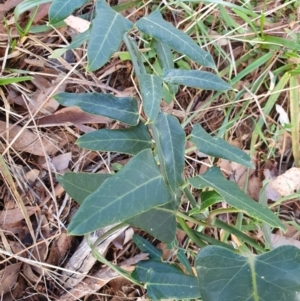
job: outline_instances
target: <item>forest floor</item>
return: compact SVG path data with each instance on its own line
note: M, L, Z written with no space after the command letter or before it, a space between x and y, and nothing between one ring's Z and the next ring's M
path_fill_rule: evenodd
M92 262L88 271L77 270L78 281L65 288L68 272L75 267L71 260L83 238L67 236L66 228L77 206L56 180L56 173L62 174L68 171L101 172L106 173L126 163L129 156L83 150L74 143L83 133L102 128L115 128L117 123L107 118L89 115L76 107L62 107L51 96L59 92L79 92L105 91L117 95L138 97L131 63L122 49L102 68L92 73L86 71L86 45L67 52L59 59L48 58L54 50L68 44L80 29L71 25L41 33L33 31L36 26L48 24L49 3L40 5L26 36L20 37L15 23L14 10L21 0L5 0L0 5L0 155L0 300L147 300L144 290L133 285L98 263ZM199 123L211 134L222 138L250 154L256 167L249 172L241 166L225 160L212 161L210 157L202 159L196 151L186 153L187 170L192 166L200 174L213 164L217 165L229 179L236 182L253 200L259 201L263 190L267 195L268 203L288 227L288 233L271 232L270 242L274 245L291 244L299 247L300 215L299 194L300 184L299 117L300 81L300 1L168 1L116 1L109 5L132 4L121 13L133 21L161 7L164 18L189 35L214 57L220 76L231 84L236 92L219 95L214 92L182 87L171 102L162 102L162 109L177 117L182 122ZM130 270L128 262L141 260L139 252L131 239L133 232L130 227L107 244L105 251L108 259ZM281 193L274 187L265 189L265 180L275 180L279 175L293 179L295 185L291 191ZM193 69L197 66L189 58L176 56L175 63L178 68ZM23 29L33 13L29 10L17 19ZM93 10L93 0L72 15L79 16ZM156 243L157 247L162 249L164 258L172 259L172 255L164 243ZM263 233L249 229L248 233L260 243L263 239ZM209 235L221 241L227 234L216 230ZM143 53L149 61L153 61L152 53L145 48ZM224 216L225 222L234 223L234 216ZM17 77L30 76L30 80L18 82ZM184 233L178 232L178 242L186 239ZM239 244L232 235L227 239L232 243Z

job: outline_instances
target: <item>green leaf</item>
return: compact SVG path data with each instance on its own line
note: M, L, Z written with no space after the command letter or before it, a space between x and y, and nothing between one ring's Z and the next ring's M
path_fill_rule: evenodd
M229 90L233 88L219 77L209 72L196 70L171 69L165 68L163 76L163 80L169 83L183 85L196 88L208 90L214 90L218 91Z
M165 44L160 42L161 41L154 40L153 45L152 43L153 50L157 53L157 57L160 65L162 69L165 68L174 68L173 54L172 53L170 48Z
M72 14L75 9L79 8L89 1L90 0L53 0L49 10L49 19L51 24L54 24L59 22L63 20Z
M162 82L163 84L162 78L156 75L144 74L142 74L138 76L138 78L139 84L142 96L143 103L143 107L144 111L147 116L149 121L152 122L156 119L157 116L160 111L160 103L162 99Z
M109 129L103 129L91 132L84 135L77 140L76 144L83 148L89 149L89 150L117 152L135 155L144 149L151 148L151 137L146 127L143 123L139 123L137 126L124 129L113 130Z
M156 40L155 39L152 46L154 50L155 52L156 50L158 60L161 68L163 69L166 68L174 68L173 54L172 54L171 50L167 45ZM174 97L178 90L178 85L166 84L163 88L163 97L166 102L170 103Z
M222 202L224 200L222 196L220 194L213 190L209 191L202 191L200 197L201 197L201 201L200 210L203 211L207 208L213 205L213 204Z
M150 234L159 240L167 243L171 242L175 239L176 231L176 223L175 210L173 209L173 205L171 202L163 206L153 208L149 210L126 221L126 223L143 230Z
M208 190L210 191L202 191L200 195L201 203L200 208L198 208L196 207L191 210L190 210L189 214L190 216L199 214L203 212L206 209L214 204L222 202L224 199L220 194L213 190Z
M177 118L171 115L164 113L160 113L157 118L155 122L155 127L157 130L159 138L160 147L163 157L163 162L161 162L165 168L167 179L171 189L176 192L179 187L183 184L183 177L182 177L184 166L185 134Z
M34 77L26 76L22 77L22 76L20 77L16 77L4 78L0 78L0 85L6 85L10 84L15 83L26 81L32 80L33 78Z
M150 270L147 274L147 280L146 284L147 288L147 294L152 300L171 299L179 299L200 298L200 292L197 277L176 273L164 273L158 272L154 270Z
M161 261L162 259L162 250L158 249L145 239L139 235L135 234L132 239L133 239L133 241L140 250L141 252L150 254L149 255L149 258Z
M56 177L58 181L63 187L70 197L80 204L82 204L85 199L92 193L100 187L106 179L112 176L110 174L88 173L82 173L84 172L76 173L72 172L68 172L63 175L57 175Z
M165 263L157 260L149 260L145 261L142 261L138 263L135 269L131 275L133 278L143 283L146 283L147 279L147 274L150 269L154 270L157 272L167 273L174 274L181 274L182 272L180 268L177 266L178 265Z
M123 167L121 171L116 174L105 181L95 192L88 196L75 214L68 228L69 233L75 235L82 235L103 227L116 223L123 222L140 214L154 207L168 203L171 198L170 193L161 175L152 155L152 151L148 149L141 152L134 157Z
M61 105L66 106L76 106L80 108L84 111L92 114L105 116L133 126L137 124L138 118L139 117L137 101L131 97L122 97L118 98L110 94L92 93L77 93L79 94L63 92L56 95L54 97Z
M169 264L153 260L149 260L147 261L143 261L138 264L135 270L132 274L132 276L139 281L145 283L147 288L147 293L150 298L154 300L169 299L177 299L200 298L200 292L197 277L186 275L174 264Z
M271 226L278 227L285 230L285 227L279 219L269 208L262 205L258 203L253 200L238 187L236 183L226 180L219 169L215 167L213 167L203 174L193 178L191 178L187 181L195 188L202 189L206 187L210 187L217 191L224 199L231 206L241 210L248 214L248 215L270 224Z
M192 267L189 260L186 255L185 252L187 252L183 249L179 249L177 253L177 257L179 261L184 268L184 269L189 275L194 276L194 271L193 273Z
M63 55L66 51L76 49L74 48L78 48L84 44L88 39L90 35L91 30L89 29L85 31L81 33L80 33L74 37L72 41L68 46L63 48L59 48L53 51L53 53L48 57L51 58L57 58Z
M196 62L206 67L215 68L215 65L212 56L207 52L201 49L201 47L193 41L193 39L183 32L177 29L170 23L164 20L159 12L155 11L149 15L140 19L135 25L142 31L152 36L159 41L165 44L179 52L186 55Z
M132 28L133 24L128 20L108 6L104 1L97 1L96 8L96 16L92 22L92 26L90 40L87 51L88 61L88 71L93 71L98 69L104 65L108 61L112 54L118 50L122 41L123 34L131 28Z
M251 254L242 256L222 247L208 246L199 252L196 259L196 267L199 280L200 291L204 301L270 301L286 301L299 300L300 292L300 250L293 246L282 246L270 252L257 256Z
M191 135L190 141L196 146L198 150L208 155L233 161L250 168L253 168L253 164L251 158L243 151L233 146L227 142L223 139L217 137L213 137L207 133L199 124L195 124L193 129Z

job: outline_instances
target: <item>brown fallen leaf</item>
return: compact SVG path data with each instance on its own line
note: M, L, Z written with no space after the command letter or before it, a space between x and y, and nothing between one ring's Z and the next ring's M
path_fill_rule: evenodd
M62 154L61 154L52 158L50 164L50 169L52 166L53 171L58 172L65 170L69 165L69 163L72 159L72 153L70 152ZM48 165L49 164L45 163L41 165L43 168L48 169Z
M51 115L43 117L35 121L38 127L46 127L63 125L67 125L72 124L70 125L88 124L97 123L102 124L106 124L110 122L110 119L105 117L89 114L83 111L77 107L67 107L62 109ZM32 126L32 123L28 126Z
M58 143L51 142L47 139L41 136L42 146L40 140L36 134L27 129L23 129L23 128L17 125L9 124L9 144L17 137L19 137L13 142L12 146L16 151L25 152L40 156L45 156L43 149L44 147L46 154L50 155L54 155L59 149ZM6 122L0 121L0 138L6 139ZM0 152L3 152L5 149L0 143Z
M36 24L44 18L48 16L49 9L51 5L51 3L46 3L39 5L39 6L38 10L34 18L33 23Z
M32 81L35 85L36 85L37 89L33 94L31 97L31 102L29 103L29 107L32 113L35 113L37 109L39 109L42 104L42 109L44 109L47 113L47 114L55 112L58 108L59 107L59 103L54 99L49 97L56 88L55 93L64 92L66 87L66 83L62 84L56 89L57 83L58 85L61 80L62 79L58 77L57 79L51 82L44 77L40 75L35 75ZM49 99L45 102L46 101L44 100L48 98Z
M12 209L0 211L0 227L3 225L9 224L13 224L18 222L24 219L24 215L23 214L18 207L14 209ZM25 207L28 214L28 216L30 216L36 212L38 208L38 207L31 206L27 206Z
M50 249L50 253L48 257L47 258L46 262L53 265L60 265L63 261L64 260L67 253L71 247L72 241L74 239L65 232L62 232L60 236L56 238L55 239L51 244Z
M273 247L276 248L277 248L284 245L292 245L300 249L300 241L292 238L281 235L275 234L271 234L271 242Z
M248 168L245 167L235 162L223 159L219 159L218 165L221 169L224 172L229 175L230 180L232 180L238 185L241 190L244 190L245 185L247 180L247 194L252 198L256 200L260 199L259 198L259 194L262 187L262 184L260 179L256 176L255 175L255 171L254 169L250 169L248 174ZM254 155L252 160L255 165L255 159L256 155ZM246 151L247 154L250 151Z
M21 262L19 263L12 264L7 266L1 270L0 271L0 280L1 278L0 285L0 292L4 294L8 293L12 289L15 284L17 280L22 263Z

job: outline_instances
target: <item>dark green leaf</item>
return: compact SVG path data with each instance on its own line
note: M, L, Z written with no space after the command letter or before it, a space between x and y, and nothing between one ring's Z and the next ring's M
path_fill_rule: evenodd
M84 135L78 139L76 143L81 147L91 150L102 151L107 151L125 153L134 155L147 148L151 148L151 137L146 127L143 123L139 123L139 125L125 129L112 130L108 129L103 129L91 132Z
M139 116L137 102L135 98L129 97L122 97L118 98L110 94L92 93L80 93L76 94L63 92L56 95L54 97L61 105L66 106L76 106L80 108L84 111L96 115L100 115L108 117L133 126L137 124L138 118Z
M109 174L100 174L82 173L66 172L63 176L57 175L57 180L63 187L70 197L71 197L80 204L92 193L100 187L106 179L112 176Z
M176 192L183 183L183 177L182 177L184 166L185 134L177 118L169 114L160 113L157 118L154 125L157 130L159 137L160 149L161 149L164 161L162 164L164 164L168 182L172 190Z
M183 85L196 88L208 90L214 90L218 91L229 90L233 88L220 78L212 73L204 71L196 70L171 69L166 68L165 67L163 76L163 80L169 83Z
M218 193L214 190L210 190L208 191L202 191L200 195L201 202L200 207L194 207L189 213L190 216L195 216L195 218L204 219L205 219L205 217L203 213L204 210L216 203L220 203L224 201L224 198Z
M154 259L160 261L162 260L162 250L158 249L152 245L152 244L142 237L136 234L134 235L133 236L133 241L140 250L140 251L144 253L148 253L150 259Z
M116 223L123 222L147 211L154 207L168 203L171 198L170 193L161 175L152 155L152 151L148 149L141 152L134 157L123 167L121 171L108 179L93 193L87 197L73 217L68 228L69 233L75 235L80 235L88 233L100 228Z
M159 240L163 241L168 243L173 241L175 239L176 231L176 221L175 212L171 203L169 203L163 206L153 208L149 210L126 221L129 224L133 226L141 229L147 232Z
M206 67L215 68L215 64L211 55L203 50L188 35L181 31L177 29L170 23L164 20L161 15L159 11L155 11L149 15L140 19L135 25L142 31L152 36L156 39L162 43L166 44L177 51L186 55L196 62Z
M177 257L179 261L183 266L185 269L185 270L189 275L194 276L194 271L193 273L192 267L186 255L184 250L183 249L179 249L177 253Z
M222 247L209 246L201 250L196 259L196 266L201 294L204 301L285 301L300 300L300 250L292 246L282 246L270 252L257 256L250 254L246 256L242 256Z
M221 202L225 199L220 195L220 194L213 190L211 191L202 191L200 197L201 197L201 201L200 210L203 211L207 208L211 206L216 203Z
M161 41L154 40L153 45L152 45L154 50L156 51L158 60L160 65L162 69L165 68L174 68L173 54L172 53L170 48L166 44L159 42Z
M96 10L96 16L92 22L92 26L90 40L87 51L88 61L88 65L87 69L90 71L96 70L103 66L109 59L113 53L117 51L119 48L123 38L123 34L130 29L133 25L131 22L115 11L103 1L97 1Z
M155 260L148 260L146 261L142 261L138 263L135 269L132 274L131 274L133 278L143 283L147 282L147 274L150 269L154 270L157 272L167 273L174 274L174 273L178 274L182 274L181 270L178 266L174 264L170 264Z
M139 84L142 96L143 103L143 107L144 111L147 116L149 121L152 122L156 119L157 116L160 111L160 103L162 99L162 82L163 84L162 78L156 75L144 74L142 74L138 76L138 78Z
M191 135L190 141L195 144L198 150L208 155L220 158L222 158L239 163L240 164L247 167L253 168L253 164L251 158L243 151L233 146L224 140L217 137L213 137L206 132L199 124L195 124L193 129Z
M150 269L147 274L147 280L146 284L147 288L147 294L150 298L154 300L169 299L179 299L200 298L200 292L197 277L186 275L182 273L170 273L158 272L155 270Z
M72 14L75 9L79 8L89 1L90 0L53 0L49 10L49 19L51 24L54 24L64 20L66 18Z
M210 187L217 191L224 199L227 203L233 207L237 208L251 216L267 223L273 226L278 227L285 230L285 227L279 219L269 208L262 205L258 203L253 200L238 187L236 183L226 180L219 169L215 167L211 167L208 171L201 175L190 179L188 181L192 186L197 188L202 189L206 187Z

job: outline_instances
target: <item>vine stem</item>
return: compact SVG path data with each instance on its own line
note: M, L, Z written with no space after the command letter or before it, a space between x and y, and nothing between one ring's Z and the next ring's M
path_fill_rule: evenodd
M180 225L184 231L193 242L196 243L199 247L203 248L203 247L207 246L207 244L203 242L200 238L196 236L194 232L190 229L183 218L177 216L177 219Z
M262 253L265 253L266 251L263 247L259 245L256 241L237 229L237 228L231 226L218 219L215 219L213 222L213 226L221 228L225 230L239 238L243 241L247 243Z
M142 283L138 282L138 281L131 277L129 273L121 268L113 264L104 257L96 248L95 242L93 245L92 242L90 240L90 235L87 235L86 238L88 244L91 248L93 257L104 264L109 267L114 271L122 276L126 279L133 283L142 287L144 287ZM99 238L103 239L104 240L110 235L105 235L111 230L115 228L116 227L114 227ZM123 223L122 226L124 226ZM98 238L97 242L99 240ZM102 237L105 236L104 238ZM99 244L101 241L100 239L100 241Z

